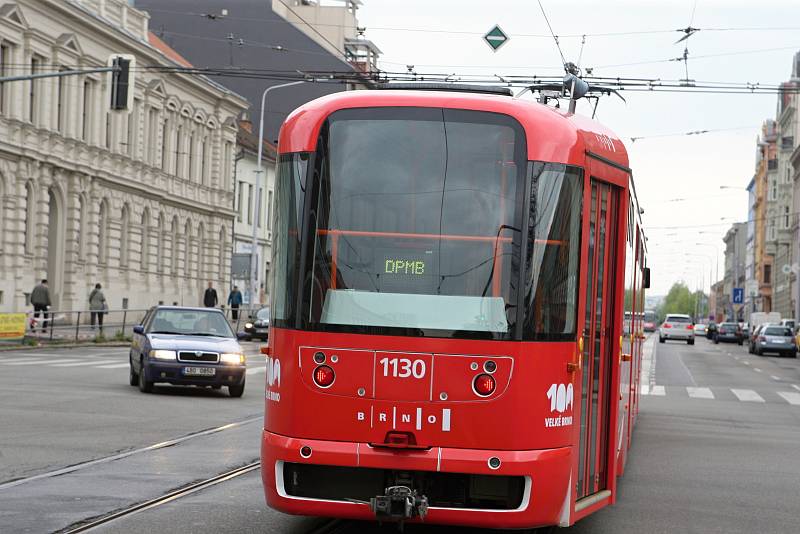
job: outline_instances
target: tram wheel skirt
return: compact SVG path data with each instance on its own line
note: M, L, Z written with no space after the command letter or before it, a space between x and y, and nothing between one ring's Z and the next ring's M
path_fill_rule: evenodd
M571 507L569 495L571 448L524 451L499 451L435 448L424 451L399 451L373 448L365 444L289 438L265 431L262 440L262 476L268 505L285 513L368 520L375 518L368 505L370 498L380 495L390 486L407 486L428 498L430 508L425 523L518 528L563 524L565 506ZM487 464L487 458L500 458L500 467L494 470Z

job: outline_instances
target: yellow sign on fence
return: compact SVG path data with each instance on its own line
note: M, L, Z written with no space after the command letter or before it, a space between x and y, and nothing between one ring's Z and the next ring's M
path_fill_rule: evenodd
M10 340L23 338L25 334L26 322L26 313L0 313L0 340Z

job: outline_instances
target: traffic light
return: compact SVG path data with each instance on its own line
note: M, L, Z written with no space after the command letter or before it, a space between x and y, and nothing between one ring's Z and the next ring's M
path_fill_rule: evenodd
M130 55L114 54L109 57L108 65L114 69L110 73L108 86L110 94L110 109L114 110L129 111L132 107L134 88L134 77L135 57Z

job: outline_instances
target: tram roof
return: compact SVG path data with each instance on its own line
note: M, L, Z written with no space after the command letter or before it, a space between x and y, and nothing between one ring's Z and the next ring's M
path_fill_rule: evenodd
M586 117L527 100L516 99L506 96L462 92L402 90L359 90L336 93L318 98L298 108L289 115L281 129L279 143L279 153L302 152L315 150L320 129L326 118L334 112L343 109L374 107L425 107L463 109L507 114L520 122L526 133L528 148L528 159L533 160L572 164L583 164L587 151L625 167L629 165L627 151L619 137L603 125Z

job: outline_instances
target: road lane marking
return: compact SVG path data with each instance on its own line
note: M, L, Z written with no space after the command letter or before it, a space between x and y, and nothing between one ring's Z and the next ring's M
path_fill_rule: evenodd
M654 396L664 396L666 395L665 386L661 385L656 385L652 386L650 394Z
M259 374L265 372L266 372L266 367L257 367L255 368L251 368L247 369L246 374L249 375Z
M648 395L650 392L650 386L645 384L642 384L640 390L640 394L643 395Z
M775 376L776 375L771 375L771 378L774 380L778 381L782 380L781 377Z
M94 361L82 361L70 363L65 363L51 364L50 367L67 367L88 366L102 364L106 364L111 363L117 360L96 360Z
M714 395L710 389L706 387L697 387L687 386L686 389L689 397L694 398L710 399L714 399Z
M105 369L116 369L129 367L129 362L124 362L126 363L121 363L106 365L100 365L96 366L96 368Z
M764 372L759 368L754 368L752 369L756 372L760 372L758 373Z
M796 385L797 384L792 384L792 387L798 390L799 392L800 390L800 386Z
M29 361L13 362L5 364L7 365L14 365L19 366L30 365L34 365L39 364L44 365L60 363L72 362L79 361L74 359L62 359L58 360L39 360Z
M15 358L17 359L4 360L6 359L0 360L0 364L9 364L25 362L36 361L42 361L42 359L40 358Z
M765 401L759 394L752 390L736 389L731 389L731 391L740 401L747 402L759 402L764 403Z
M744 365L750 365L750 363L751 362L746 361L742 362Z
M789 404L794 405L800 405L800 393L790 392L775 392L779 395L785 399Z

